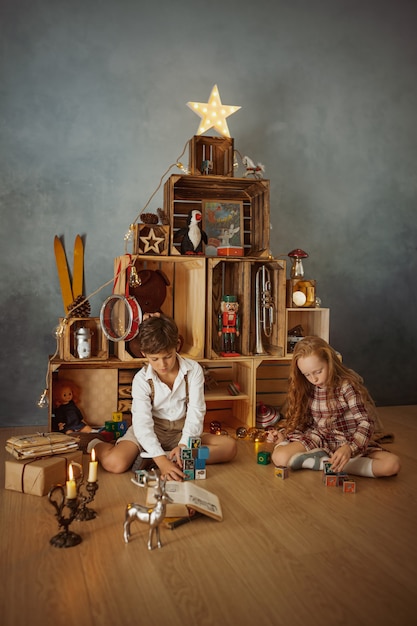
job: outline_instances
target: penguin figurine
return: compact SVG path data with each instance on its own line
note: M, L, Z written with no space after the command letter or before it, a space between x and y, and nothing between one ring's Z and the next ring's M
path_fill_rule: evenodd
M191 210L187 218L187 227L179 230L177 233L177 237L183 236L180 249L182 255L194 255L203 254L203 242L207 245L207 234L201 229L200 224L202 217L201 211L195 209Z

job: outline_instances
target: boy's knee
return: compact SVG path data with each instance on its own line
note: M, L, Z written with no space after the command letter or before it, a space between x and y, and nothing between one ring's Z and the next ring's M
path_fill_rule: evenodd
M231 437L227 439L227 456L229 461L235 458L235 457L237 453L237 441Z
M121 459L111 455L109 455L101 460L101 464L103 468L108 472L118 474L123 473L129 469L131 465L127 463L125 459Z

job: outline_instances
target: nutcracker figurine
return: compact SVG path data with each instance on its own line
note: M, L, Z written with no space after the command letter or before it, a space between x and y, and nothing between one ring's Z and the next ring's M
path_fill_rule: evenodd
M221 352L221 356L239 356L235 349L236 341L240 334L240 317L238 313L239 304L237 301L237 297L232 295L223 295L221 305L221 310L218 316L218 336L222 338L222 346L223 352Z

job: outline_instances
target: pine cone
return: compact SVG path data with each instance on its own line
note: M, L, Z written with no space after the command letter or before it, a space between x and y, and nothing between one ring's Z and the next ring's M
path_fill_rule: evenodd
M68 318L85 318L90 317L91 311L91 307L89 301L85 300L85 296L79 295L68 308Z
M158 222L158 217L156 214L152 213L143 213L140 217L142 223L147 224L157 224Z

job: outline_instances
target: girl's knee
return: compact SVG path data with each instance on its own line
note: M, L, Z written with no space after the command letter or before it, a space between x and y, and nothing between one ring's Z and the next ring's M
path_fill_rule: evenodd
M274 465L277 466L286 466L289 459L288 458L288 451L284 449L287 447L278 445L274 449L271 455L271 459Z
M393 454L390 454L386 461L387 467L387 476L392 476L398 474L401 468L401 463L399 457Z

